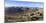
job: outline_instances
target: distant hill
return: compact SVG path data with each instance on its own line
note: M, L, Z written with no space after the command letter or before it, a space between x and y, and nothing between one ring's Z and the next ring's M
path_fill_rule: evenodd
M37 9L41 9L43 8L33 7L8 7L6 8L5 6L5 12L7 13L11 13L22 12L25 10L27 9L25 8L28 8L34 11L39 10Z

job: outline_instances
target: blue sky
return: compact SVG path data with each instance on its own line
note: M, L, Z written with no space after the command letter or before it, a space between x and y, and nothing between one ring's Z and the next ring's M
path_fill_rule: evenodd
M43 2L45 0L4 0L7 1L28 1L39 2Z
M20 0L16 1L18 0L14 1L16 0L5 0L5 7L17 6L22 6L33 7L43 7L43 3L41 2L29 2Z

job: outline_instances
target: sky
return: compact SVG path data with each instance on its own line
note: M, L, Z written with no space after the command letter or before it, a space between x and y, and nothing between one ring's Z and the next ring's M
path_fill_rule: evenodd
M43 0L4 0L7 1L28 1L39 2L43 2Z
M37 0L39 1L36 0L36 2L34 1L30 1L32 2L25 0L26 1L22 0L5 0L5 7L17 6L22 6L26 7L24 6L31 7L39 7L43 8L43 4L44 5L42 1L40 0L41 1Z

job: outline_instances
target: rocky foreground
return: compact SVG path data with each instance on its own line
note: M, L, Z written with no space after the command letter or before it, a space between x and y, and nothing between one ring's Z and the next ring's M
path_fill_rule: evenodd
M5 18L6 21L10 21L15 22L13 21L17 22L21 22L30 21L42 21L43 19L43 14L41 13L37 14L33 14L33 13L29 15L27 14L26 16L25 14L21 15L14 15L16 14L10 15L6 15Z

